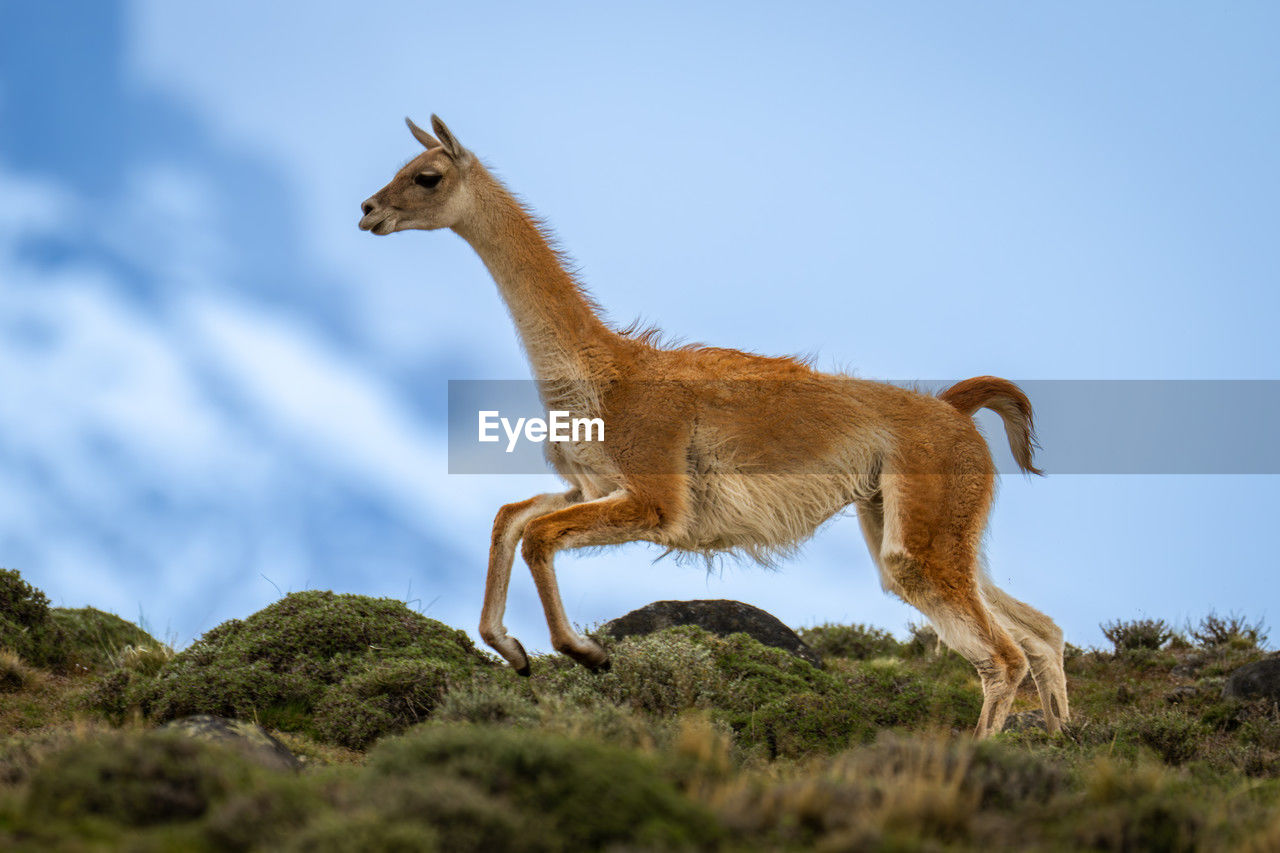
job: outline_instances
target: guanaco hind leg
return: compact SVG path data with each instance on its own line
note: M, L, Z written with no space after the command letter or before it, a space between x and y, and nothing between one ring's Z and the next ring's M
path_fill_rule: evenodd
M1055 627L1045 616L1001 592L983 576L977 553L993 486L989 476L926 474L912 476L888 474L882 478L883 509L878 514L872 506L863 527L887 588L927 615L943 642L974 664L980 677L985 701L974 734L980 738L1002 729L1020 684L1032 663L1038 667L1036 677L1046 709L1046 724L1056 726L1066 713L1065 681L1052 645Z
M1070 718L1063 658L1064 643L1062 630L1047 616L1029 605L1014 598L1000 589L988 578L984 578L982 592L992 611L1022 648L1029 660L1032 675L1040 697L1047 730L1051 733L1060 730L1061 724Z

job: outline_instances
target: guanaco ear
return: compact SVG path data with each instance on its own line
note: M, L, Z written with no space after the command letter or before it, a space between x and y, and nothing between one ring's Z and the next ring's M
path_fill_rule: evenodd
M434 114L430 117L433 129L439 138L446 152L459 164L464 164L470 156L469 152L460 144L452 133L440 118Z
M428 150L441 147L441 143L425 131L419 127L407 116L405 119L406 124L417 141L418 141Z

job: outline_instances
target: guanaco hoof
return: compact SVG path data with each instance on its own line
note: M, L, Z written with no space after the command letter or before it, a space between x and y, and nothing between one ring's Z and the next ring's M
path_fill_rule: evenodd
M517 675L528 678L531 674L531 665L527 653L518 639L510 638L512 643L514 643L524 661L523 665L515 668Z

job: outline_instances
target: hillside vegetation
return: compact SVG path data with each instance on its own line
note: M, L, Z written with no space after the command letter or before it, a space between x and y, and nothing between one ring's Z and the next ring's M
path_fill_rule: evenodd
M535 657L533 678L520 678L457 631L391 600L313 591L295 593L246 618L223 623L177 654L136 626L101 611L55 609L13 571L1 571L0 596L0 849L573 851L578 850L797 850L935 849L1280 850L1280 712L1272 701L1222 699L1224 676L1267 655L1263 627L1212 615L1180 632L1159 621L1115 622L1103 627L1114 648L1067 653L1073 720L1065 733L1050 737L1037 724L1035 690L1027 683L1007 731L979 744L968 737L982 700L973 668L917 630L907 643L867 626L819 626L800 633L824 661L821 668L740 634L722 637L686 626L607 643L613 668L594 674L557 655ZM232 743L203 739L163 724L200 713L260 724L302 761L301 770L283 769Z

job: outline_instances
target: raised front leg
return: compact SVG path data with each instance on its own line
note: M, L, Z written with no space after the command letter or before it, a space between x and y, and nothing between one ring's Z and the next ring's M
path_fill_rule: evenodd
M608 665L608 656L597 643L578 634L568 621L558 589L553 562L554 554L563 549L618 544L642 538L661 524L663 515L656 506L642 501L628 493L620 491L597 500L581 503L540 516L528 522L524 532L523 555L530 568L544 608L554 648L594 670Z
M507 635L503 622L510 578L516 547L524 533L527 524L534 518L571 505L576 501L579 493L574 490L566 493L543 494L520 502L504 505L497 513L493 527L484 601L479 629L482 639L499 653L521 675L528 676L530 672L528 656L519 641Z

